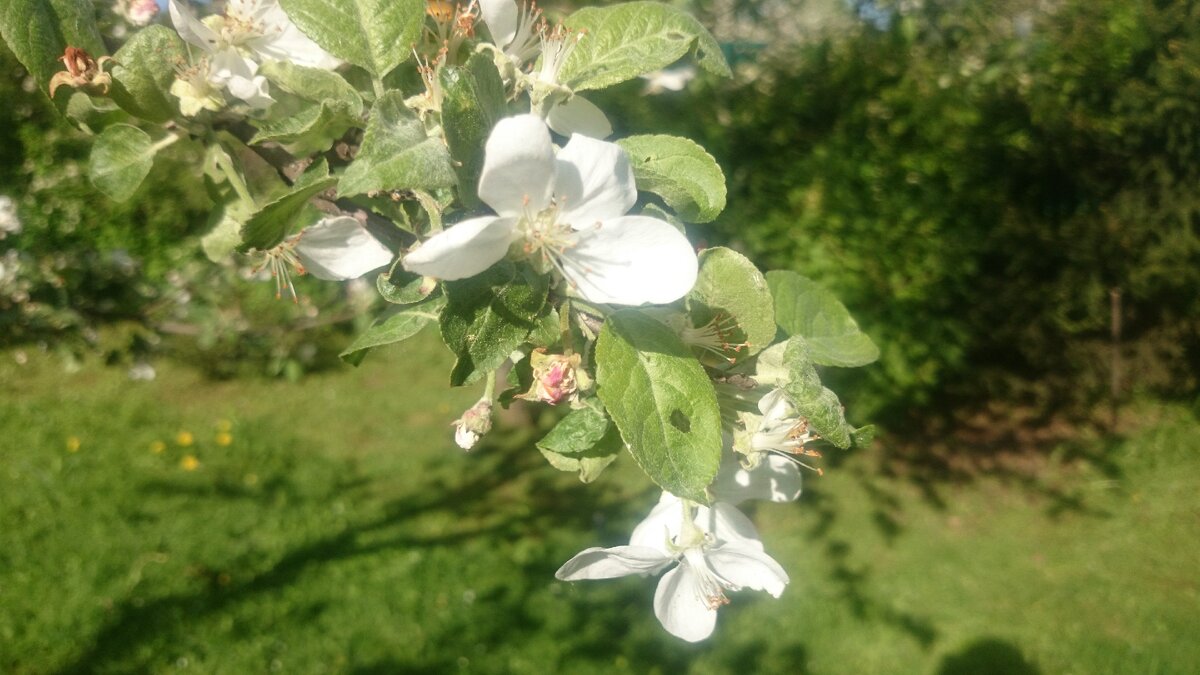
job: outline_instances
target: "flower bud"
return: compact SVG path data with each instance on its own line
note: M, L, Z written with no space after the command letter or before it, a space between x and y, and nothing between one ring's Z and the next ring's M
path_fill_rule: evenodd
M577 401L579 391L588 388L590 380L581 367L581 358L579 354L564 355L560 354L546 354L544 349L537 349L529 356L534 380L530 390L519 397L528 400L535 400L551 405L556 405L564 401Z
M455 427L455 443L464 450L471 450L481 437L490 431L491 427L492 403L489 399L485 398L480 400L472 407L463 413L461 417L451 424Z

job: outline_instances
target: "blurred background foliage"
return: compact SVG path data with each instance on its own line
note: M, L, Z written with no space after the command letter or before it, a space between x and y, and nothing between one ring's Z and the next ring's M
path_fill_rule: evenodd
M601 95L620 133L673 133L695 138L715 156L728 174L730 206L713 226L693 228L697 242L738 246L765 268L793 268L829 286L847 303L884 352L879 365L851 373L829 373L855 419L897 425L966 404L998 400L1084 416L1110 392L1112 293L1120 293L1122 387L1172 395L1195 391L1200 348L1200 240L1197 181L1200 170L1200 10L1193 3L1116 0L777 1L701 0L687 4L721 39L737 73L731 81L699 77L684 91L661 90L639 79ZM292 375L328 365L353 331L347 304L354 292L318 284L302 285L302 307L273 302L271 283L247 283L252 270L214 267L198 253L197 236L207 228L208 202L185 143L171 149L137 198L117 205L90 188L84 173L89 140L62 122L5 51L0 96L11 103L0 110L0 193L16 199L23 231L0 242L7 256L0 282L0 342L66 345L71 353L97 345L95 326L116 321L136 326L110 347L115 361L153 350L180 353L217 376L253 373Z
M881 362L839 388L855 418L899 422L964 402L997 399L1035 405L1040 410L1085 412L1110 391L1112 291L1121 293L1123 386L1176 395L1195 391L1200 346L1200 190L1200 9L1194 3L1129 0L1004 0L799 3L804 11L782 11L797 4L712 0L698 3L704 22L724 28L738 76L727 82L703 80L691 91L647 97L638 83L613 94L619 133L659 131L696 137L724 166L730 186L729 207L705 237L709 243L734 243L767 268L793 268L829 286L843 299L883 350Z

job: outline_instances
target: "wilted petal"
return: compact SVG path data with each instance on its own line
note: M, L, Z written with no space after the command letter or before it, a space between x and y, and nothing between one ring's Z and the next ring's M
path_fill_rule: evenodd
M169 0L169 10L171 18L176 30L182 39L211 53L215 50L220 41L218 34L194 16L190 10L179 0Z
M705 639L711 635L715 626L717 611L709 608L695 572L687 565L681 565L663 575L658 585L654 600L654 607L656 616L667 631L673 635L690 642L695 642Z
M705 552L705 560L712 570L724 580L741 589L763 590L775 597L779 597L789 581L788 575L776 561L760 549L730 543L715 547Z
M363 227L355 218L344 216L325 219L301 232L295 251L306 271L319 279L331 280L345 280L357 278L392 261L394 255Z
M632 305L669 303L686 295L695 283L697 272L697 258L691 245L681 232L666 222L643 216L627 216L607 221L580 232L576 245L564 251L561 257L564 273L571 285L581 297L590 302Z
M722 502L737 504L746 500L766 500L776 502L794 501L801 493L801 476L798 466L792 460L772 454L765 454L756 467L752 469L745 469L739 462L737 453L726 452L724 460L711 488L714 497Z
M564 136L579 134L597 139L604 139L613 134L613 129L607 117L600 108L581 96L576 95L566 101L552 106L547 115L546 122L554 132Z
M605 579L637 574L646 575L655 574L674 562L673 558L654 548L635 546L620 546L611 548L590 548L580 552L560 568L555 575L558 579L571 581Z
M445 230L426 241L417 249L404 257L403 265L407 270L428 276L449 280L471 277L485 270L504 257L513 238L516 219L487 216L461 222Z
M478 192L479 198L502 216L519 216L527 211L538 212L549 204L553 186L555 167L554 152L549 131L541 119L532 115L521 115L503 119L493 128L485 147L485 159L479 182Z
M518 4L513 0L477 0L484 21L487 25L495 44L502 49L510 44L514 39L517 29L519 17Z
M637 200L637 192L634 175L628 155L619 145L576 134L558 154L556 162L555 196L563 210L558 219L580 231L592 227L598 222L608 221L624 216Z

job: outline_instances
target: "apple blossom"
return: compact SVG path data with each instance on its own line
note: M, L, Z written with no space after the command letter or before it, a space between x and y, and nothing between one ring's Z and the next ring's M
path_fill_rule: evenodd
M585 549L564 564L555 574L561 580L591 580L613 578L633 574L646 575L655 574L676 565L664 574L658 585L654 600L655 614L668 632L691 643L710 637L715 626L717 609L728 602L725 592L746 588L765 591L776 597L780 596L790 578L775 560L765 553L753 524L733 506L718 502L711 507L697 506L664 492L659 503L635 529L628 546Z
M319 279L340 281L357 278L392 261L393 254L367 231L357 219L347 216L325 218L264 253L266 258L262 266L269 268L277 283L277 297L281 297L283 288L288 288L295 300L296 294L290 279L289 268L293 268L300 274L310 273Z
M588 302L634 305L646 303L663 304L679 299L691 289L697 276L697 256L685 236L672 225L656 218L624 215L638 198L629 156L615 144L575 135L556 156L546 124L534 115L523 115L500 120L488 139L478 192L480 199L499 214L465 220L433 236L403 259L406 270L451 281L474 276L505 257L512 245L543 271L553 270L563 276L573 291Z

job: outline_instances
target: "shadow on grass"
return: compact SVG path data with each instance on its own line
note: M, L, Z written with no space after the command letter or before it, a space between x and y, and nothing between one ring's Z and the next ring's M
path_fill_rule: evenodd
M944 657L937 671L937 675L1040 675L1040 669L1027 659L1019 649L1007 642L994 638L979 638L960 650Z
M229 573L240 566L236 560L219 563L223 569L193 567L188 571L196 581L188 590L150 598L125 597L114 602L102 627L60 672L64 674L148 668L151 653L186 636L190 627L256 598L304 582L303 577L321 566L388 551L463 547L474 541L509 542L544 539L556 532L588 533L588 540L615 541L628 536L631 523L654 495L638 500L623 499L603 490L562 490L561 480L532 448L531 430L500 436L504 444L479 449L468 462L431 462L421 469L429 478L423 489L383 503L371 517L365 517L333 532L292 548L267 569L256 573ZM706 648L688 645L664 648L665 638L659 631L646 631L645 616L654 586L631 579L632 584L616 583L596 593L566 593L558 599L571 609L560 623L552 625L528 607L525 596L506 588L482 592L477 600L490 614L468 625L430 627L421 656L412 662L394 658L369 659L353 673L445 672L459 670L465 632L476 645L501 646L545 630L569 637L559 657L567 661L612 662L615 646L636 672L653 667L672 671L685 670L690 657ZM290 483L285 474L266 477L255 491L218 478L207 484L153 480L142 485L147 495L185 497L191 508L203 510L204 500L254 500L269 509L328 499L329 490L308 491ZM569 553L561 557L530 556L531 562L520 564L513 584L553 583L553 572ZM352 475L349 479L333 478L336 492L347 500L366 499L378 487ZM295 612L319 615L325 610L321 603L309 606L290 606L286 621L296 621ZM279 627L262 625L251 629L266 633ZM494 555L505 555L501 543Z

